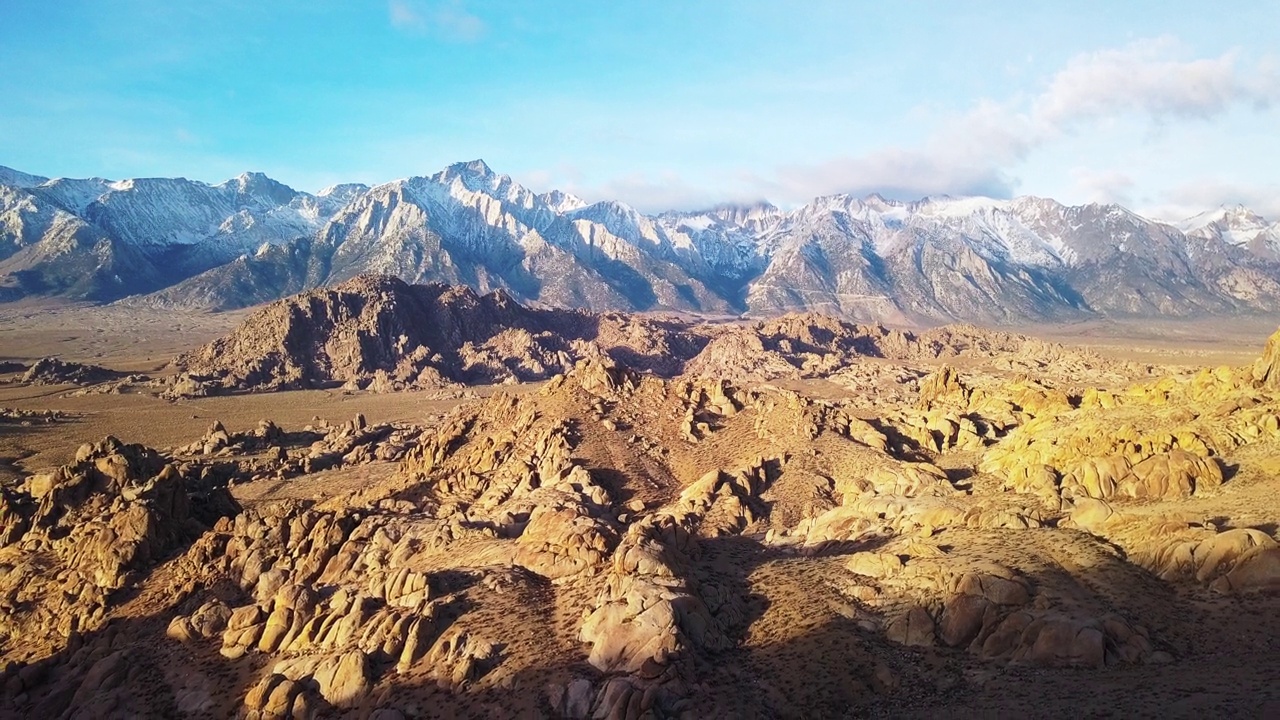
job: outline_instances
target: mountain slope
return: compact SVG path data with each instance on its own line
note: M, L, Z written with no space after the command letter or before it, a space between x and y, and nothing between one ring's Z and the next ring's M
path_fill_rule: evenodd
M1280 227L1240 207L1215 210L1174 226L1151 220L1114 205L1066 206L1047 198L994 199L933 197L907 203L876 197L828 196L788 212L764 203L649 216L615 200L590 203L558 191L537 194L478 160L372 187L356 184L336 185L313 195L295 190L257 172L213 185L182 179L48 179L0 167L0 299L47 295L102 301L126 298L152 305L228 309L252 305L370 273L389 274L408 281L465 284L481 292L503 290L521 302L598 310L670 310L721 315L817 310L863 320L932 321L957 319L1004 323L1104 315L1145 316L1274 312L1280 305Z

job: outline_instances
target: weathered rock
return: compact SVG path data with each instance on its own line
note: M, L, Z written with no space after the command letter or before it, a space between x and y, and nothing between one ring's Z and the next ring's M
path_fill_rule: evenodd
M366 698L369 688L368 657L360 650L351 650L337 655L307 656L281 661L275 665L273 672L295 682L311 681L315 683L321 696L328 702L339 708L354 707Z
M1212 587L1219 592L1230 593L1237 593L1257 591L1273 591L1280 587L1280 548L1272 546L1264 548L1250 554L1241 561L1227 574L1213 583Z
M34 362L21 377L20 382L36 385L62 385L66 384L83 385L92 385L118 379L124 374L99 366L66 361L53 357L45 357Z
M1276 331L1268 340L1261 355L1254 365L1252 371L1254 381L1265 387L1275 390L1280 390L1280 331Z
M911 608L904 614L889 622L885 629L886 637L892 641L911 646L932 646L935 642L935 624L933 618L925 608L917 606Z

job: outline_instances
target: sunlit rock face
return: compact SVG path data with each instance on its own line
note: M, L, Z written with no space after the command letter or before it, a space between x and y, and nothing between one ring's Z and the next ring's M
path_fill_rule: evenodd
M1253 712L1272 684L1270 638L1279 633L1280 390L1274 381L1278 334L1248 363L1214 368L1124 360L1008 332L958 324L915 333L809 313L730 323L524 307L506 294L364 276L264 307L222 338L184 354L173 369L144 377L61 359L9 366L0 391L25 406L0 413L0 448L46 447L110 416L121 434L160 436L145 413L201 424L172 448L109 438L83 446L54 468L30 468L16 458L0 493L0 715L19 717L768 717L920 714L1017 715L1128 712L1185 699L1187 686L1221 687L1213 703L1232 715ZM1078 691L1082 675L1098 681L1086 698ZM261 418L272 409L295 421Z
M1280 227L1243 208L1221 209L1172 226L1112 205L1065 206L1049 198L925 198L911 203L840 195L822 197L788 212L766 203L647 215L613 199L590 204L559 190L537 194L478 160L371 187L348 182L309 195L252 172L213 186L180 178L51 180L5 169L0 180L0 300L53 297L108 301L127 297L150 307L228 309L250 306L368 274L392 275L410 283L462 284L482 295L500 289L517 301L591 310L695 312L714 316L816 311L861 321L1018 323L1104 317L1172 317L1272 312L1280 300Z

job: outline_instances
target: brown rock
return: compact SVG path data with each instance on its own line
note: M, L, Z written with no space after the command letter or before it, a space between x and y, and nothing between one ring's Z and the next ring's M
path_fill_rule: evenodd
M932 646L935 642L935 624L933 619L923 607L915 606L906 613L891 621L886 628L886 637L892 641L911 646Z
M1275 390L1280 390L1280 331L1276 331L1268 340L1262 354L1253 366L1253 380L1265 387Z

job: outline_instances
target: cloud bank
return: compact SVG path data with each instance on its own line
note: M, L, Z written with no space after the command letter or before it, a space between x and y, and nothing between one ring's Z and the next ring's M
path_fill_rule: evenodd
M1077 55L1045 82L1043 90L1029 99L982 100L966 113L946 120L919 148L892 147L857 157L838 157L818 164L781 166L771 176L752 178L761 190L786 202L804 202L810 197L839 192L858 194L877 192L889 197L916 198L932 194L981 195L1007 198L1019 189L1015 168L1032 153L1069 133L1084 132L1101 122L1130 116L1154 124L1211 119L1240 107L1263 111L1280 99L1280 75L1266 62L1247 68L1233 51L1211 59L1179 59L1180 44L1170 37L1135 41L1126 47ZM1084 184L1096 198L1114 201L1131 198L1132 182L1115 171L1076 171L1078 183Z
M1015 97L980 100L966 110L939 119L932 133L915 146L887 146L866 154L837 156L819 162L783 164L768 172L744 171L718 179L714 194L674 172L626 175L588 188L575 184L575 191L587 198L618 197L646 211L701 208L722 200L746 202L766 197L783 205L799 205L820 196L844 193L860 196L875 193L897 199L915 199L929 195L979 195L1006 199L1022 191L1019 171L1036 152L1047 151L1112 123L1129 123L1156 133L1174 126L1209 123L1233 111L1265 111L1280 100L1280 71L1271 59L1246 64L1235 50L1210 58L1187 57L1183 46L1172 37L1136 40L1123 47L1079 54L1039 84L1034 92ZM1220 203L1251 202L1274 217L1280 216L1275 187L1250 187L1218 181L1187 184L1156 197L1140 196L1137 182L1129 172L1108 167L1087 167L1089 161L1111 162L1112 158L1081 158L1086 167L1065 167L1061 173L1080 198L1090 202L1146 203L1143 209L1173 220L1182 211L1198 212Z

